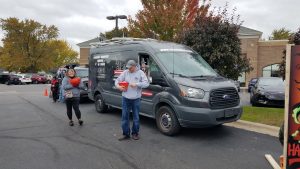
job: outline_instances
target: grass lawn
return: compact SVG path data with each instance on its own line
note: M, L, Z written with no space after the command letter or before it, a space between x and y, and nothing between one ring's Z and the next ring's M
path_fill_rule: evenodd
M260 107L244 106L243 109L243 114L241 118L241 120L243 120L252 122L261 123L274 126L280 126L284 119L284 109L282 108L272 108Z

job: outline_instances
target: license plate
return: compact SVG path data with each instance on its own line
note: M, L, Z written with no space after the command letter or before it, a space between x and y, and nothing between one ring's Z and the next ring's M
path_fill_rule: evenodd
M227 117L234 117L232 116L236 115L236 110L234 109L228 109L224 111L224 116Z

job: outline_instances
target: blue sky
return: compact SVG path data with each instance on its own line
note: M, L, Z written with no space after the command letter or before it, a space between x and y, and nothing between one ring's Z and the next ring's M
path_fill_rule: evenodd
M85 0L31 0L0 0L0 18L17 17L22 19L27 18L33 19L47 25L55 24L59 28L60 32L60 38L67 40L75 50L79 50L76 44L81 42L98 36L100 32L108 31L114 28L115 22L106 20L106 16L120 14L130 15L134 16L135 13L142 8L140 0ZM263 37L266 38L270 35L273 29L278 28L285 27L295 32L300 26L300 17L297 9L300 5L300 0L290 0L286 1L278 0L229 0L212 0L212 6L219 7L223 7L227 1L231 11L235 6L237 9L237 14L241 14L241 18L244 22L244 26L252 28L264 32ZM120 26L124 26L128 23L124 20L120 20ZM0 39L4 36L0 29Z

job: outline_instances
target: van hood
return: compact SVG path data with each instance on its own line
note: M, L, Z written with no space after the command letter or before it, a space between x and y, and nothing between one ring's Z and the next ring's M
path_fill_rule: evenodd
M208 92L214 89L224 88L231 87L236 88L235 84L230 80L222 77L211 77L195 78L191 79L193 78L174 77L175 82L181 85L185 86L199 89L199 88L204 90L204 91Z
M82 82L88 81L88 78L87 77L83 77L82 79L81 77Z

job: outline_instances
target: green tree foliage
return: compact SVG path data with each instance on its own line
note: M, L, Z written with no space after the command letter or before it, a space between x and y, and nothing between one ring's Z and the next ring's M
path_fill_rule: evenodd
M142 38L154 38L169 41L176 41L182 30L192 25L192 24L199 9L199 0L172 0L174 1L166 0L141 0L143 7L143 9L139 11L136 15L136 19L129 18L128 28L129 32L129 36L133 37Z
M292 36L292 32L290 30L283 28L279 28L281 29L277 29L273 30L273 31L270 37L268 38L271 40L287 40Z
M282 60L279 67L280 73L280 74L283 78L284 79L285 79L286 67L286 50L283 50L282 54L283 54ZM297 32L293 34L293 33L290 34L289 41L290 44L300 45L300 27Z
M238 37L238 33L241 23L239 20L239 16L235 16L234 12L229 16L227 8L229 7L226 5L223 10L219 9L218 12L212 11L205 13L198 13L193 26L185 31L183 33L181 41L184 44L191 47L196 51L215 69L217 69L219 74L228 78L236 80L242 73L251 71L252 68L246 56L241 55L240 40Z
M107 39L112 39L114 37L127 37L128 31L129 30L125 27L121 29L114 29L111 31L105 32L104 37Z
M66 41L62 40L51 40L53 41L49 41L49 50L51 50L51 58L52 66L48 67L45 64L44 67L48 70L52 68L57 68L63 65L69 64L72 63L78 63L78 57L77 59L78 53L71 48L71 47Z
M3 50L0 56L0 66L10 71L32 72L36 72L42 70L46 71L59 65L60 64L65 63L65 61L72 60L77 57L77 53L70 48L68 44L64 41L57 40L59 32L57 27L53 26L47 26L33 20L26 19L24 20L20 20L16 18L9 18L5 19L1 19L0 22L1 29L5 32L3 40ZM60 58L58 57L65 57L64 59Z

